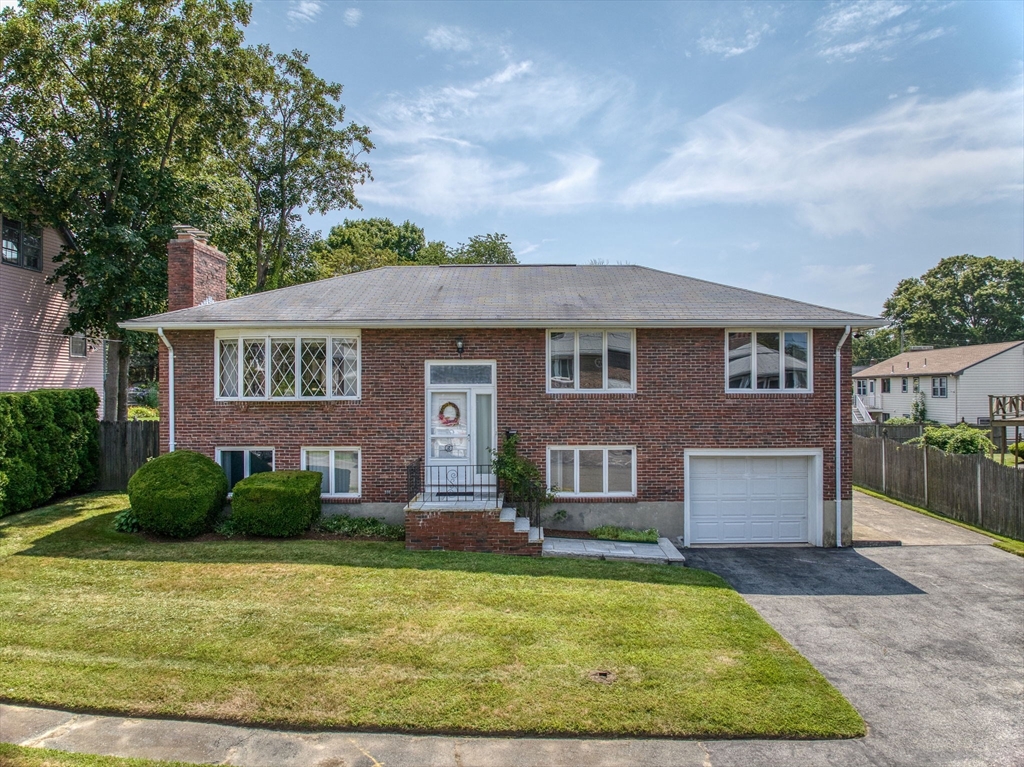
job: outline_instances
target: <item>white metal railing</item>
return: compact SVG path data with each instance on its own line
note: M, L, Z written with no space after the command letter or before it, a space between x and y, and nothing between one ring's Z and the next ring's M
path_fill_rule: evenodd
M853 419L854 423L871 423L875 420L871 416L869 411L860 395L854 395L853 410Z

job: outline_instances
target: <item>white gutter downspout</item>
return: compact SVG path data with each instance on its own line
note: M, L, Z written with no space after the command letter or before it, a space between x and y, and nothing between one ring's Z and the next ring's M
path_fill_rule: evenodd
M172 346L165 335L162 327L157 327L157 333L160 338L169 351L169 364L168 368L169 378L168 394L169 396L169 452L175 452L175 386L174 363L175 359L174 350Z
M851 332L851 326L847 325L835 351L835 390L836 394L835 429L835 503L836 547L842 547L842 531L841 522L842 518L841 493L842 470L841 465L841 439L843 404L841 350Z

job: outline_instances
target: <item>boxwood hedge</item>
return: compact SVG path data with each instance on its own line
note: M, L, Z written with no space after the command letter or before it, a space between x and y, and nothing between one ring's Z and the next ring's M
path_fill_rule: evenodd
M276 471L256 474L237 482L233 488L232 505L232 521L234 529L239 532L254 535L276 537L287 537L299 535L308 530L320 514L320 499L321 477L320 472L300 471Z
M130 503L141 530L162 535L181 538L195 536L210 530L224 507L228 488L227 479L221 467L207 456L185 450L180 450L152 459L138 469L128 482L128 491Z
M51 389L20 393L0 393L0 516L28 509L45 503L58 495L89 490L96 484L99 470L99 428L97 419L98 395L93 388L77 389Z

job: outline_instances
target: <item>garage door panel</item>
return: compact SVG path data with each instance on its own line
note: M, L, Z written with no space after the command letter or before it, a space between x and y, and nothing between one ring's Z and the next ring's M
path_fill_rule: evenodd
M695 456L690 459L690 485L687 490L690 506L690 543L745 543L804 542L808 540L811 459L804 457L791 456L775 457L751 456L703 457Z

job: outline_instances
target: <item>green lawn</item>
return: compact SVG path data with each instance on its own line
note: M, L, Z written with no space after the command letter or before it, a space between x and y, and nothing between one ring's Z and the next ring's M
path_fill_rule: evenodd
M56 750L22 747L0 743L0 767L196 767L198 766L179 762L154 761L146 759L132 759L65 752Z
M318 728L337 727L429 732L695 736L851 737L864 734L864 722L842 696L719 578L703 571L665 566L440 552L407 552L402 544L343 540L154 542L112 530L113 515L127 506L125 495L94 494L0 520L0 685L0 697L9 701L68 708ZM591 674L603 670L616 675L612 683L593 682Z

